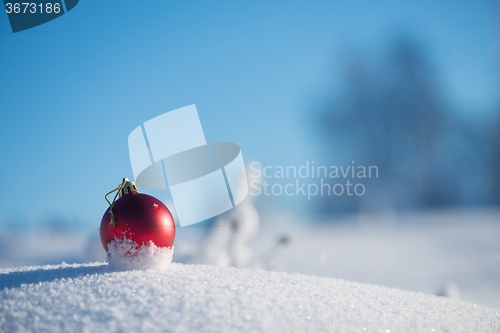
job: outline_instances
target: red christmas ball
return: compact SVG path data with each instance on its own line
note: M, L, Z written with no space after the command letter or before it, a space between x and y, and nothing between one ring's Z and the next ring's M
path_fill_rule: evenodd
M108 253L108 244L116 238L120 239L127 238L135 242L140 246L152 242L159 247L172 247L175 236L175 224L171 214L167 207L159 200L149 195L139 193L133 182L127 182L120 192L121 197L115 201L112 207L113 221L112 220L109 207L105 212L102 218L100 228L100 236L103 247Z

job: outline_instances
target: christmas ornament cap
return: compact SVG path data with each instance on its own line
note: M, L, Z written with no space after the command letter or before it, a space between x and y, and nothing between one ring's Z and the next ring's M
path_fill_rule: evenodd
M135 183L136 182L129 181L128 178L124 178L122 182L122 186L123 185L119 192L119 197L130 194L139 193L139 192Z

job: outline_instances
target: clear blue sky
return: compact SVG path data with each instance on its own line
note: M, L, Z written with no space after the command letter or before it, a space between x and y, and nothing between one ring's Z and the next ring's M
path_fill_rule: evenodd
M461 106L487 110L498 104L500 6L494 1L224 1L125 1L111 0L93 1L83 0L69 13L53 21L21 33L11 34L6 13L0 13L0 98L1 124L0 141L2 188L0 195L0 225L14 216L32 221L54 214L78 219L82 223L97 227L106 206L103 195L119 183L123 176L132 177L126 138L136 126L164 112L196 103L207 141L233 141L241 146L246 161L258 160L265 164L284 165L315 158L315 148L303 123L313 111L314 102L328 89L334 88L339 71L337 59L347 49L361 48L375 54L399 33L409 34L425 42L434 61L441 69L440 77L450 100Z

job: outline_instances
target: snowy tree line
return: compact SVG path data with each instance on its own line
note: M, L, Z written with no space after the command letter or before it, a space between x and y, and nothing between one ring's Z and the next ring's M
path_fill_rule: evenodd
M353 160L360 164L378 165L381 177L367 181L367 195L357 198L325 198L321 201L319 211L323 213L346 212L386 209L402 209L409 210L442 207L479 205L500 205L500 117L498 113L455 110L449 106L439 84L438 72L431 64L423 48L406 37L393 43L383 61L376 63L354 57L344 63L341 88L332 92L332 96L320 109L315 127L321 127L321 140L325 158L332 164L349 163Z

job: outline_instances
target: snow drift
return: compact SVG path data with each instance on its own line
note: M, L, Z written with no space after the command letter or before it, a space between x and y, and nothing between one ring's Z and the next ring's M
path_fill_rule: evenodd
M37 266L0 270L0 332L26 331L49 332L168 332L301 332L306 331L399 332L424 331L444 332L499 331L499 310L441 297L336 279L247 269L241 269L171 263L167 270L150 270L114 271L105 263Z

